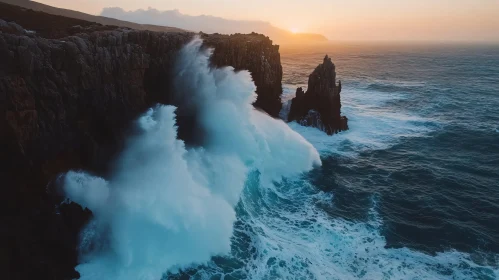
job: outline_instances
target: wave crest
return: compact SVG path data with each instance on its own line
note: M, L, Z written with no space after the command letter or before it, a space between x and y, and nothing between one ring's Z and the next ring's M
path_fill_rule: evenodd
M229 253L236 214L234 208L246 183L249 172L258 170L260 184L266 185L283 177L296 175L321 164L319 154L312 145L282 122L254 109L251 105L255 97L255 87L248 72L244 71L235 73L232 68L212 69L208 66L211 52L202 50L202 40L197 38L182 49L176 70L175 82L176 90L175 101L178 109L172 106L156 106L143 115L136 123L141 132L129 140L125 150L117 162L116 170L108 180L83 173L71 171L64 176L64 191L69 199L93 211L94 218L82 233L81 251L83 263L77 267L82 279L158 279L167 271L174 271L192 264L208 262L212 256ZM182 114L192 115L198 128L202 130L205 138L200 146L188 147L178 137L175 121L176 111Z

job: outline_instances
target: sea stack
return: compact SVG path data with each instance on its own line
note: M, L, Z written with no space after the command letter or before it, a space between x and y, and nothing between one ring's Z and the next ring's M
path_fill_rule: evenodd
M297 88L296 97L292 101L288 117L288 121L296 121L305 126L311 126L316 127L331 135L348 129L348 120L345 116L341 116L341 100L340 95L342 86L340 81L337 85L336 78L335 66L327 54L322 64L318 65L317 67L309 77L308 88L305 93L302 88Z

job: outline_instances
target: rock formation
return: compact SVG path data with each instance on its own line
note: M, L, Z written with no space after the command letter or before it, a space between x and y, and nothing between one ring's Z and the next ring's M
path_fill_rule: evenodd
M330 135L348 129L347 118L341 115L341 102L340 98L341 88L341 80L337 86L335 67L330 58L326 55L322 64L318 66L309 77L307 93L305 93L302 88L297 88L296 97L292 99L290 110L288 117L288 121L296 121L303 125L316 127L324 131Z
M107 173L106 164L120 148L131 121L153 104L159 102L167 103L170 84L168 78L178 50L193 37L187 33L157 33L145 31L118 30L80 34L56 40L49 40L31 35L15 35L21 32L12 28L11 32L0 33L0 144L2 148L0 159L1 205L4 216L0 224L9 231L0 233L2 259L8 259L11 276L6 279L58 279L75 277L72 267L76 264L76 246L79 229L89 217L74 205L56 209L56 198L47 193L47 185L60 173L70 169L87 168L99 173Z
M78 233L91 214L75 204L60 205L61 199L55 191L54 182L58 174L73 169L85 169L105 177L109 170L108 162L120 151L132 120L155 103L171 103L171 73L178 51L194 37L192 33L164 33L133 30L103 25L31 11L0 3L0 16L9 8L8 21L0 21L0 209L0 269L5 279L71 279L79 276L74 270L77 260ZM205 35L207 45L215 47L213 66L231 65L237 69L249 68L256 82L261 107L272 115L276 115L280 106L277 102L282 74L277 47L267 38L255 34L229 36Z
M249 70L257 88L257 99L254 105L274 117L278 117L281 109L282 79L283 73L280 61L279 46L273 45L271 40L267 37L260 34L253 33L248 35L244 34L236 34L228 36L216 34L203 36L206 45L214 48L214 52L212 57L212 61L217 67L228 66L233 66L236 71L241 70Z

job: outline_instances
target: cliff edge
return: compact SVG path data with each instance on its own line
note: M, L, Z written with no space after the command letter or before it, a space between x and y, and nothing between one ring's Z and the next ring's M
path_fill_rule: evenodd
M47 14L0 3L0 15L9 8L8 20L0 20L0 180L0 212L0 268L7 279L71 279L79 277L74 268L78 260L77 249L79 229L86 223L91 213L74 204L61 204L61 198L53 185L59 173L71 170L84 169L106 177L110 170L108 164L122 148L132 120L155 103L171 104L172 91L172 71L178 52L196 34L185 32L166 33L134 30L112 26L108 26ZM249 69L255 81L260 100L276 99L281 83L282 71L277 49L267 37L253 34L233 36L204 35L207 46L216 47L212 63L217 67L229 65L237 69L245 69L258 60L257 67ZM272 98L260 97L271 92ZM264 101L262 107L273 108ZM268 110L272 116L275 110Z
M227 35L213 34L209 35L205 34L202 36L206 45L215 49L211 59L212 63L217 67L230 66L234 67L236 71L245 70L249 70L257 88L257 99L254 105L266 112L270 115L277 118L281 109L282 80L283 72L280 59L279 46L275 45L268 37L255 33L250 34L241 34Z
M1 258L7 260L8 279L69 279L77 276L73 269L77 260L76 249L79 230L89 216L77 205L64 205L59 208L59 199L52 189L51 184L57 175L70 169L89 169L96 173L103 174L107 172L107 163L120 149L131 121L154 103L167 103L171 84L168 78L178 50L193 38L191 33L162 33L117 29L109 31L94 31L82 29L77 35L50 40L31 34L18 25L0 20L0 92L0 136L1 155L0 166L2 227L8 230L0 232Z

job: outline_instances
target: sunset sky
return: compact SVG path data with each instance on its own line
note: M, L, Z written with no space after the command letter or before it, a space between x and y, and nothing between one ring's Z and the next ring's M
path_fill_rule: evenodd
M120 7L126 10L146 9L150 7L160 10L178 9L182 14L197 15L210 15L231 19L258 20L267 21L280 28L296 31L320 33L333 40L427 40L450 41L499 41L499 0L383 0L377 1L365 0L213 0L61 0L38 0L38 2L59 7L77 10L98 15L104 7Z

